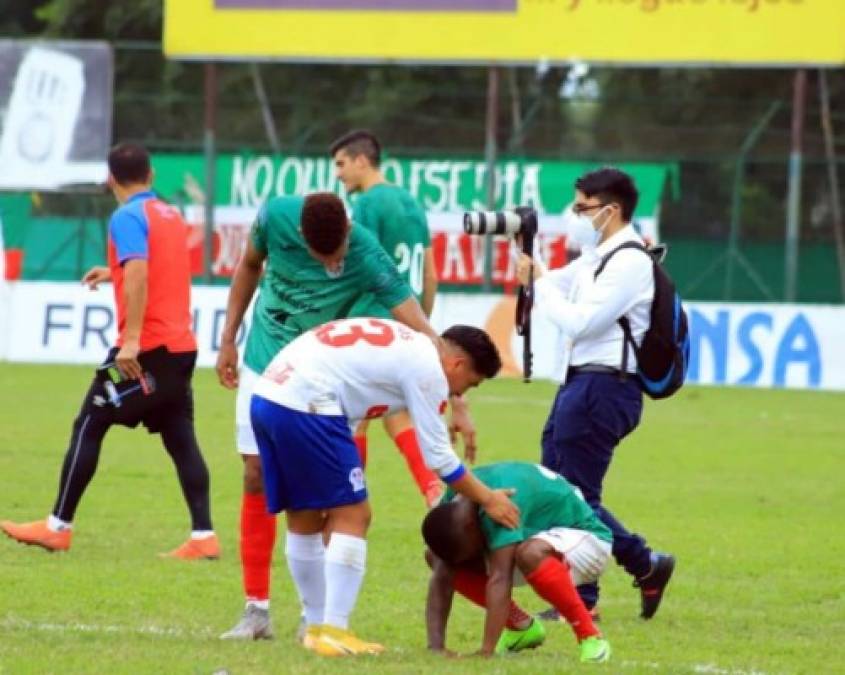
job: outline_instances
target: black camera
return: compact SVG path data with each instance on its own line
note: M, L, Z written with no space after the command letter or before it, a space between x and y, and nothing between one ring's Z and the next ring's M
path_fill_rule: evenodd
M511 211L489 212L477 211L464 213L463 225L465 233L473 235L520 235L533 237L537 232L537 213L532 207L519 207Z
M533 259L534 240L538 230L538 220L536 210L530 207L518 207L511 211L491 212L468 212L464 214L463 226L465 233L472 235L512 235L518 237L522 253ZM525 383L531 380L533 356L531 349L531 312L534 300L533 268L527 284L519 286L516 309L515 324L517 333L523 337L523 376Z

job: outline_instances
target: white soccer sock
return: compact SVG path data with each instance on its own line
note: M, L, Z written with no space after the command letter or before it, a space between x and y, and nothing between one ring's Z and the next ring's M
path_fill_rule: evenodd
M72 530L72 523L64 521L51 514L47 519L47 527L50 531L55 532L60 532L68 530Z
M288 532L286 539L286 554L288 567L297 589L299 597L303 607L307 625L318 625L323 623L326 594L325 567L324 561L326 551L321 533L310 535L304 535Z
M192 530L191 535L191 539L198 540L209 538L215 534L213 530Z
M333 533L326 551L325 562L326 596L324 623L338 628L347 629L350 614L355 605L364 576L366 567L367 543L365 539L345 534Z

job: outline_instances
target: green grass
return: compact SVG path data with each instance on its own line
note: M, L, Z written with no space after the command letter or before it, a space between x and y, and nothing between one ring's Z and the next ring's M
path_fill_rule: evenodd
M374 512L367 577L352 624L359 635L386 643L389 652L375 659L326 662L304 651L293 642L298 610L281 554L274 563L273 609L276 641L233 645L216 638L236 620L242 608L237 542L241 463L232 446L233 396L216 385L211 371L200 371L195 379L199 436L212 473L213 516L225 550L219 563L188 564L158 559L155 554L175 546L188 534L186 513L171 464L155 437L118 428L108 436L98 471L77 514L73 548L68 554L52 554L0 540L0 673L210 673L222 668L231 673L431 673L547 673L577 668L575 642L565 627L553 627L546 645L535 652L492 661L470 659L448 662L425 652L423 609L427 576L418 528L424 509L399 456L378 430L371 440L369 480ZM679 563L663 607L651 623L638 620L638 595L622 571L615 567L604 577L601 625L614 646L614 659L606 673L845 673L842 639L845 634L845 496L843 482L845 396L825 393L689 388L670 401L648 404L641 428L619 448L605 486L605 501L624 522L646 535L655 547L676 553ZM26 520L44 517L52 505L67 435L90 371L83 368L3 364L0 415L0 519ZM481 461L537 458L539 433L554 391L553 385L491 382L472 395L473 412L480 431ZM482 614L456 599L449 645L462 652L474 651L480 641ZM543 607L541 601L522 588L517 597L532 611Z

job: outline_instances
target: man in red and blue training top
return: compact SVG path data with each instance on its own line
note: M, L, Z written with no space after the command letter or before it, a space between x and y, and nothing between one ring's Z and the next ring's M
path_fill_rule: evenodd
M120 205L109 222L108 267L93 267L82 279L92 290L105 281L113 281L118 321L118 338L88 390L73 428L62 470L55 506L46 520L20 524L4 521L0 527L6 534L22 543L39 545L49 550L66 550L70 547L74 514L86 488L95 473L103 438L114 423L134 428L142 423L150 433L160 433L164 445L174 463L192 520L192 535L183 545L166 555L183 559L219 558L219 544L211 523L209 501L209 474L195 437L191 381L197 354L196 340L191 327L190 294L191 280L186 226L177 210L157 199L151 189L153 175L148 152L141 146L121 143L109 153L109 186Z

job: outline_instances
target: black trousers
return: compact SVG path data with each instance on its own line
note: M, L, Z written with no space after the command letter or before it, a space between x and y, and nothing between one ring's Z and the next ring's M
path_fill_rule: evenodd
M90 386L72 427L70 442L64 460L53 515L71 523L86 488L95 474L103 440L110 427L116 424L133 428L142 423L150 433L159 433L165 448L173 461L190 514L193 530L212 530L209 500L209 473L196 440L193 419L193 399L191 382L196 360L196 352L172 353L162 347L140 354L139 359L148 384L143 390L137 381L128 381L111 388L108 376L99 368ZM118 352L117 348L110 350L104 364L110 364ZM115 391L120 397L119 406L113 403Z
M613 534L613 554L617 562L636 578L647 574L650 568L650 551L642 537L629 531L602 503L602 485L617 444L638 425L642 410L642 393L633 376L622 382L616 374L591 372L572 375L558 391L542 435L542 465L563 476L566 480L580 489L586 501ZM585 584L577 589L588 608L594 607L598 599L598 584Z

